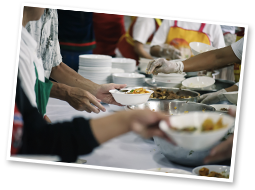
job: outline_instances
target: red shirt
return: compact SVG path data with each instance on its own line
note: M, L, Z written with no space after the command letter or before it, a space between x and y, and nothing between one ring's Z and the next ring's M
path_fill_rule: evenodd
M93 20L94 30L96 42L96 47L93 51L94 54L101 54L113 56L115 55L115 51L118 41L123 34L125 33L124 20L124 16L122 15L107 14L101 13L93 13Z

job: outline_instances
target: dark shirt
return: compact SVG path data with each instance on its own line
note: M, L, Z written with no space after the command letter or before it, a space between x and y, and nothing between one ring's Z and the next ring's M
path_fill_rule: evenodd
M66 10L58 10L58 20L59 24L58 31L58 35L59 39L60 47L62 50L71 51L86 51L91 50L96 47L95 46L96 42L95 43L95 38L93 26L93 13L91 12L72 11Z
M16 98L15 102L21 114L23 119L22 144L19 150L18 154L55 155L60 156L62 162L75 162L78 156L86 154L91 153L93 149L99 145L93 134L90 127L89 120L82 118L76 118L69 122L66 122L49 124L44 120L42 115L38 112L37 108L33 107L27 97L22 88L20 84L20 80L18 78L17 82L16 93Z

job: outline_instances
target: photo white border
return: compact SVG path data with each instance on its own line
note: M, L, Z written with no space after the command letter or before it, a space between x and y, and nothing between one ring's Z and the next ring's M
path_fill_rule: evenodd
M237 116L235 122L235 129L234 133L235 133L232 152L231 162L230 177L229 179L213 178L206 178L198 176L192 175L191 176L179 174L164 173L160 173L152 172L144 170L139 170L116 168L106 167L89 165L85 165L70 163L54 162L50 161L34 160L22 158L16 158L10 156L11 139L12 133L12 127L10 127L9 134L7 153L7 160L14 161L18 161L34 163L48 164L53 165L70 166L75 167L97 169L115 171L119 171L131 173L149 174L153 175L166 176L178 177L187 178L207 180L212 181L233 182L236 152L236 149L239 124L242 92L243 80L245 64L245 59L247 43L248 29L248 25L240 24L226 23L210 21L204 21L193 19L187 19L174 17L164 16L157 17L156 15L138 14L133 14L125 12L125 13L117 11L109 11L105 10L105 11L95 9L79 8L75 8L63 6L48 5L33 3L23 3L21 7L21 12L19 32L21 34L23 10L23 6L43 7L55 9L59 9L81 11L85 11L103 13L112 14L116 14L132 16L137 16L153 18L159 18L173 20L178 20L192 22L198 22L202 23L205 22L210 24L214 24L236 26L243 27L245 28L245 32L243 49L242 64L242 68L240 77L238 95ZM17 77L19 54L20 46L20 42L21 36L19 36L19 40L17 46L16 70L15 71ZM14 80L13 89L14 95L13 93L12 105L14 105L15 98L16 94L16 80ZM13 124L13 118L14 112L13 114L13 110L10 115L10 126L14 125Z

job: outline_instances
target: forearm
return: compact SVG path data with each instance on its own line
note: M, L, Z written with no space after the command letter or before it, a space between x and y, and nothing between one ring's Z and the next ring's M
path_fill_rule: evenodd
M137 41L135 41L134 50L139 56L140 57L146 58L149 59L153 59L151 55L147 52L144 50L144 48L143 44Z
M76 72L65 64L65 63L59 63L61 64L53 68L50 77L52 78L60 83L66 84L66 85L74 87L77 87L85 90L88 91L94 95L95 95L100 85L97 84L83 77Z
M235 55L230 45L227 47L202 53L184 61L183 60L184 68L184 72L191 72L204 70L208 70L220 68L228 66L234 63L240 63L240 61Z
M234 85L230 87L225 89L227 92L239 91L238 90L238 86L236 85Z
M150 49L150 54L153 56L157 57L161 57L160 52L161 52L161 48L158 44L157 46L152 46Z
M68 94L69 89L70 87L64 84L60 83L52 82L53 83L50 94L50 97L55 98L66 101Z
M118 112L118 113L111 115L107 117L97 119L93 119L90 121L90 125L94 135L98 142L101 144L115 137L123 134L129 131L130 131L128 123L128 118L130 118L128 113L124 112Z

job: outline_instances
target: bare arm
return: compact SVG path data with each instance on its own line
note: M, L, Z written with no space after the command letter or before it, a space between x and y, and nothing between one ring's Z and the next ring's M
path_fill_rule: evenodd
M184 61L183 60L184 68L184 72L191 72L195 71L208 70L212 69L225 67L230 65L234 63L241 63L241 61L236 56L233 51L231 47L232 46L227 46L227 47L215 50L210 51L208 52L202 53Z
M154 46L153 45L150 49L150 54L153 56L158 57L162 57L160 55L161 47L158 45Z
M151 55L144 50L144 45L141 43L137 41L135 41L134 44L134 51L141 57L149 59L153 59Z
M62 83L72 87L77 87L82 89L88 91L94 95L96 95L97 90L99 89L100 85L97 84L83 77L76 72L64 63L62 62L57 66L52 68L52 69L50 77L59 82L60 83Z

